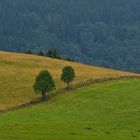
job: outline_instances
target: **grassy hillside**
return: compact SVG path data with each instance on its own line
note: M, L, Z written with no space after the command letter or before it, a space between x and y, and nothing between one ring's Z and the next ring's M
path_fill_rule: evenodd
M114 81L101 84L98 84L84 88L82 88L72 91L67 94L61 94L53 98L47 102L42 103L38 105L34 105L27 108L22 109L0 114L0 140L26 140L24 139L33 140L43 140L41 139L50 140L60 140L64 139L75 140L89 139L94 140L140 140L140 125L139 121L140 117L140 80L132 79L126 80Z
M12 53L0 52L0 109L4 109L7 107L9 107L21 104L29 101L36 98L37 96L34 92L32 88L33 83L36 76L40 71L44 69L48 69L53 75L56 82L57 88L61 88L65 86L60 80L60 76L62 68L67 65L69 65L73 66L76 71L76 78L73 84L82 81L89 79L103 78L108 77L115 77L129 75L133 75L135 74L124 72L118 71L96 67L94 67L77 63L75 63L59 60L43 57L29 55Z

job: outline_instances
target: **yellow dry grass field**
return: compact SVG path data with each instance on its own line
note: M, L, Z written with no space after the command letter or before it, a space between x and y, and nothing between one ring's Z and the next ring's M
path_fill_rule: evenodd
M35 99L38 95L35 94L32 87L33 84L36 76L40 71L46 69L50 71L54 78L55 79L57 88L63 88L65 85L60 79L61 72L63 67L68 65L72 66L75 70L76 74L76 78L73 84L76 83L90 79L104 78L109 77L114 77L123 76L134 75L136 74L126 72L118 71L97 67L90 66L78 63L71 62L43 57L30 55L13 53L4 52L0 52L0 109L5 109L8 107L10 107L22 104L30 101L31 100Z

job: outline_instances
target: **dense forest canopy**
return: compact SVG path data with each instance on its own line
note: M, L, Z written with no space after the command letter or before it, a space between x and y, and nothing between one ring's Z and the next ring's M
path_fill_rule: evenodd
M67 57L86 63L102 66L119 69L132 71L136 72L140 72L140 0L0 0L0 50L23 52L29 48L35 52L41 50L46 51L51 48L55 48L61 51L61 57Z

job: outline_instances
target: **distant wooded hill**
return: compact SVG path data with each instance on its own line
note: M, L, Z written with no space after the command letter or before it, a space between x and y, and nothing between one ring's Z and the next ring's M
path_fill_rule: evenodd
M77 60L86 63L119 69L132 71L136 72L140 72L140 0L0 0L0 50L4 50L22 52L28 49L32 49L34 52L41 50L45 52L51 48L55 48L61 52L61 57L69 58Z

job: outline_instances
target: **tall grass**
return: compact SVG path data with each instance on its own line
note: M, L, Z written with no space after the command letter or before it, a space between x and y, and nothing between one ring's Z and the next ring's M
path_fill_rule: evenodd
M65 84L60 80L60 76L62 68L67 65L68 65L72 66L75 70L76 74L76 78L72 84L76 84L77 83L86 81L90 79L102 79L110 77L114 77L112 78L123 76L131 76L136 75L137 77L137 74L119 71L108 69L97 67L93 67L88 65L60 60L44 57L36 56L21 54L4 52L0 52L0 109L5 109L5 108L13 106L22 104L34 99L39 96L35 94L32 88L36 75L42 70L45 69L49 70L52 74L56 83L57 89L65 87Z

